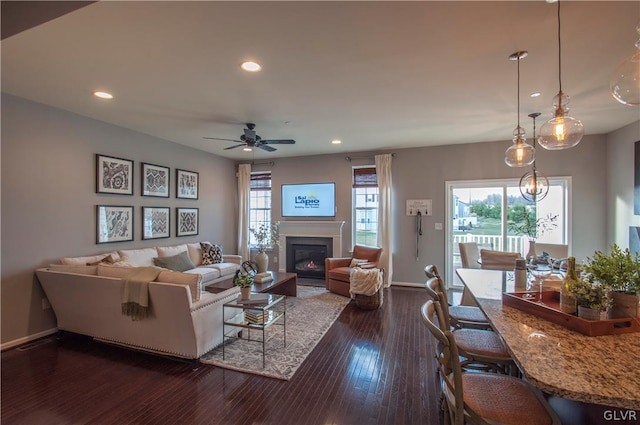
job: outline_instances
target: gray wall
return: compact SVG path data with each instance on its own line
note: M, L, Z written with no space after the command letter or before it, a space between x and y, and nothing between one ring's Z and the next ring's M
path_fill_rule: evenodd
M394 247L393 258L394 270L393 281L397 283L422 283L424 279L423 268L428 263L434 263L443 269L445 258L445 231L435 229L435 223L445 223L445 182L459 180L518 178L527 170L520 168L510 168L503 163L504 152L512 141L505 141L393 150L393 199ZM572 253L581 259L592 254L595 249L603 249L606 245L606 204L607 176L605 160L607 149L605 136L586 136L577 147L566 151L546 151L539 148L537 163L538 168L549 176L572 176L573 187L572 200ZM351 240L351 168L355 165L373 164L373 154L367 159L345 160L345 154L308 157L275 159L272 167L254 167L254 169L271 169L273 188L273 221L281 220L279 184L322 181L335 181L337 185L337 220L345 221L343 251L348 252L353 244ZM424 217L422 222L423 234L419 247L420 259L416 261L415 217L406 217L405 212L405 200L422 198L433 199L433 216ZM359 153L353 157L367 156L367 153Z
M2 199L1 286L2 343L17 340L55 328L55 318L51 310L42 311L43 291L34 276L33 269L57 261L60 257L86 255L115 250L207 240L224 244L225 252L237 253L235 198L237 183L233 161L167 141L8 95L2 94L2 134L1 195ZM134 196L95 194L95 157L97 153L134 160ZM99 245L95 243L95 208L98 204L134 206L134 241ZM171 167L171 198L140 197L140 161ZM171 238L141 241L141 206L171 206ZM175 195L175 168L200 172L199 200L176 200ZM175 207L199 207L199 236L175 238Z
M3 151L1 167L2 233L2 305L2 343L24 339L55 327L55 318L50 310L42 311L42 290L34 279L33 270L63 257L158 245L168 245L207 239L224 244L226 252L236 252L236 188L235 167L232 161L163 140L3 94L2 99L2 121ZM433 263L444 268L445 231L435 231L434 224L445 222L445 181L520 177L525 170L508 168L503 161L504 152L511 141L394 150L393 170L394 282L422 283L424 264ZM628 225L640 225L637 217L632 217L633 142L640 139L640 126L635 123L607 136L587 136L575 149L554 152L538 150L538 168L550 176L573 176L572 253L581 258L606 248L613 240L627 247ZM373 154L357 153L353 162L345 161L345 154L308 157L274 159L274 166L254 166L254 170L269 169L273 172L273 220L281 220L279 187L283 183L333 181L337 183L337 220L345 221L343 252L351 249L351 168L355 165L373 164ZM200 208L200 232L199 236L141 241L140 214L143 206L170 206L172 210L172 235L175 235L175 206L196 206ZM135 160L135 196L99 195L95 193L95 152ZM135 242L95 245L95 208L96 204L131 205L136 206ZM140 197L139 161L172 167L172 193L169 199ZM415 257L415 221L404 213L405 199L433 199L433 217L424 217L419 262ZM200 172L200 201L175 200L175 167Z
M608 169L607 178L608 182L607 211L608 215L607 220L608 229L607 236L607 245L610 246L615 243L624 248L629 246L629 226L640 226L640 215L634 215L634 157L634 143L640 140L640 122L635 122L612 133L607 136L607 159Z

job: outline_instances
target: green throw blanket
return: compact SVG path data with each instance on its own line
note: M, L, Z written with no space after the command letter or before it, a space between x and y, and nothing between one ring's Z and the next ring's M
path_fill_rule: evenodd
M131 317L132 320L141 320L149 316L150 309L148 288L149 282L154 281L162 270L161 268L149 266L151 267L141 267L133 268L131 272L124 279L124 285L122 299L122 314Z

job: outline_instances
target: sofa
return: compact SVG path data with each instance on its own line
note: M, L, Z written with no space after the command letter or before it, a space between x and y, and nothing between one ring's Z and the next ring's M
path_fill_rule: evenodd
M237 298L240 289L233 286L218 293L210 293L204 290L204 285L231 279L240 267L241 257L236 255L223 255L219 263L203 265L201 244L197 243L172 246L117 251L95 256L62 258L60 263L36 270L36 275L57 317L57 329L90 336L97 340L164 355L197 361L197 359L223 342L223 304ZM148 284L150 312L148 317L135 321L122 313L122 298L125 278L140 267L157 266L154 258L173 257L177 254L187 255L196 267L182 272L159 267L157 278ZM234 312L228 308L229 315L224 320L232 320Z

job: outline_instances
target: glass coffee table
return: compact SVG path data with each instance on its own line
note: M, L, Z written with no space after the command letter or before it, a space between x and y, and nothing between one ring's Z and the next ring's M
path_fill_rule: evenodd
M286 345L286 295L252 293L250 300L242 300L239 298L230 302L223 304L223 337L222 352L224 361L225 355L225 347L227 339L244 339L248 341L262 343L262 351L263 369L265 366L265 347L266 343L272 336L267 339L266 330L272 325L278 325L283 327L284 348ZM237 314L225 320L229 309L237 310ZM261 333L261 339L252 339L251 331ZM246 338L243 338L242 333L246 330Z

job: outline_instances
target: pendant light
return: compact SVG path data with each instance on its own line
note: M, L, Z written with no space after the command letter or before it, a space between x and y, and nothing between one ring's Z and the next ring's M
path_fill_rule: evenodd
M519 184L520 193L524 199L531 202L535 202L544 199L548 193L549 189L549 182L547 177L542 173L536 169L536 164L534 160L532 170L524 174L521 178ZM533 119L533 144L534 150L536 143L536 129L535 120L541 114L538 112L527 115Z
M524 129L520 125L520 60L528 55L528 51L519 51L510 55L508 59L517 61L517 126L513 133L514 134L513 143L506 151L504 160L507 165L511 167L522 167L527 166L533 163L535 152L533 147L526 142L525 133Z
M635 44L637 51L626 59L616 70L610 84L611 93L616 100L623 104L631 106L640 106L640 38ZM640 37L640 21L635 29Z
M569 107L570 97L562 91L561 72L561 52L560 0L557 1L558 29L558 47L559 91L553 100L554 116L541 127L538 142L544 148L550 150L558 150L570 148L576 146L581 140L584 134L584 129L581 121L568 115Z

